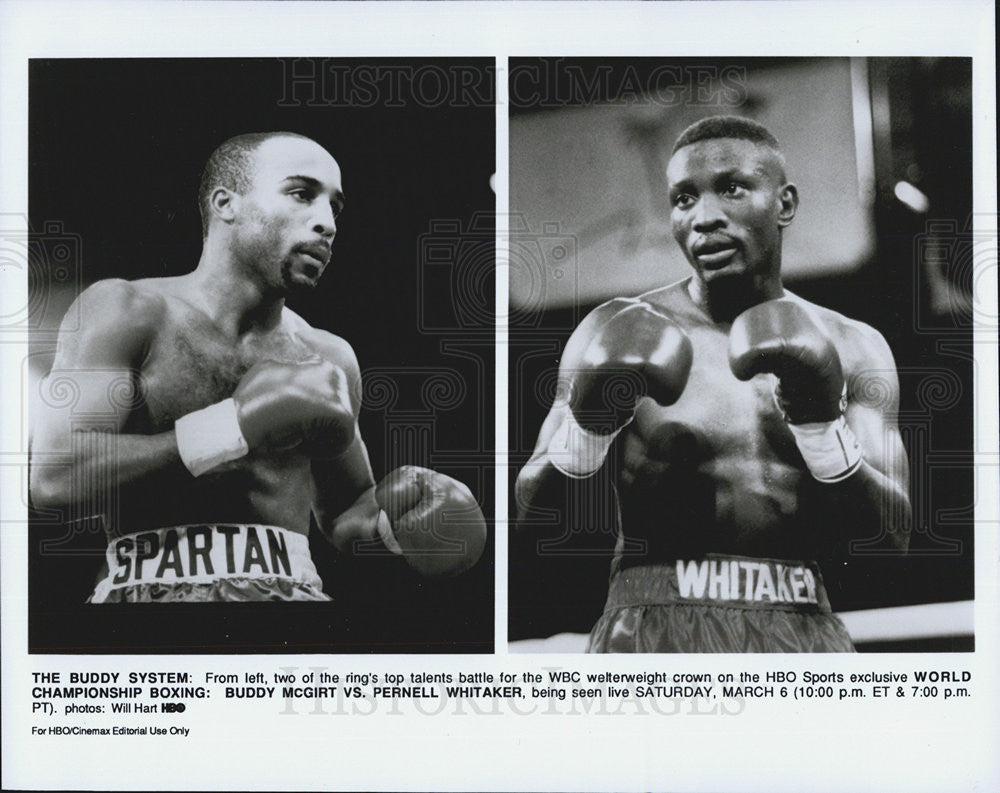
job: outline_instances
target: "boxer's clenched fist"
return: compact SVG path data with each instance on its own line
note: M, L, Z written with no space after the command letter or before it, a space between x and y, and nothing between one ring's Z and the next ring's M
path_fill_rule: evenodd
M729 352L730 368L739 380L748 380L758 373L771 373L777 376L780 386L777 394L779 403L790 423L797 424L832 421L843 412L841 401L845 383L839 356L833 343L823 329L798 304L785 300L773 300L756 305L739 315L733 323L730 335Z
M313 456L334 457L342 453L353 439L355 426L346 374L342 369L329 361L317 359L309 362L293 363L264 362L256 365L244 375L233 394L240 428L250 449L256 451L279 451L306 445Z
M679 398L687 382L692 362L692 346L687 334L667 316L646 303L637 303L618 312L594 334L576 371L570 373L570 407L577 422L586 430L605 433L618 430L632 418L638 398L647 395L663 406L673 404ZM615 426L610 428L600 419L610 411L614 414Z
M319 458L334 458L344 452L355 437L356 428L346 375L342 369L329 361L318 359L299 363L260 362L248 371L237 386L232 397L181 417L174 424L179 457L194 476L200 476L227 462L241 458L251 452L277 452L300 448L311 456Z
M863 462L863 452L844 416L846 408L846 385L839 355L831 339L801 306L787 300L772 300L754 306L737 317L732 326L729 343L730 368L739 380L748 380L760 372L777 375L778 385L775 394L807 467L817 481L838 483L858 470Z
M404 466L393 471L376 486L375 498L388 520L389 526L380 526L380 532L387 547L402 554L412 568L424 575L453 575L465 571L477 562L483 551L486 538L485 520L476 500L465 485L449 476L416 466Z
M633 419L638 399L647 395L663 406L674 404L683 392L690 373L693 355L691 342L686 333L666 315L647 303L634 303L616 313L593 334L575 368L566 373L570 405L563 409L563 418L549 441L546 457L559 472L574 478L588 477L600 469L617 434Z

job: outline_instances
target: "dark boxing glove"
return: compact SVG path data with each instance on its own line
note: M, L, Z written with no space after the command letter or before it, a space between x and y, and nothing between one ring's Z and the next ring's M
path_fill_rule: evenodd
M754 306L737 317L732 326L729 343L729 363L735 377L745 381L760 373L774 374L778 381L775 397L809 469L816 479L826 482L840 481L859 469L862 459L862 451L844 417L846 406L846 384L837 350L830 338L802 306L788 300L772 300Z
M455 575L472 567L482 555L486 538L486 522L476 500L465 485L449 476L416 466L403 466L390 473L376 486L375 497L385 516L385 520L380 518L379 533L386 547L403 556L411 567L423 575Z
M600 468L615 437L633 419L637 401L647 395L664 407L678 400L686 385L692 362L692 346L687 334L670 318L648 304L637 303L621 310L596 331L587 347L577 368L569 374L569 407L548 448L549 458L558 470L571 477L587 477Z
M275 452L306 446L312 455L335 457L342 453L354 438L355 426L346 375L341 368L327 361L316 360L297 363L262 362L250 369L241 380L231 398L183 416L174 423L180 458L193 475L198 476L250 452Z

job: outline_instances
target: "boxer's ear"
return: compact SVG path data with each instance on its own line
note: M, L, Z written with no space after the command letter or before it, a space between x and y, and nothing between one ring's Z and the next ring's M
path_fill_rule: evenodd
M225 223L231 223L235 216L237 195L225 187L219 186L214 189L210 196L209 203L213 214Z
M779 204L778 221L779 227L783 228L789 225L794 218L799 203L799 199L797 189L794 184L788 183L781 188L779 194Z

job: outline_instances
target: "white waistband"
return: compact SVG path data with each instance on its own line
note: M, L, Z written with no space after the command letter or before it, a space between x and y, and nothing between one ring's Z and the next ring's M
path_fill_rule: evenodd
M305 535L278 527L249 524L199 524L162 528L128 534L110 541L106 553L109 575L97 585L91 602L102 602L112 590L143 584L210 583L225 579L283 579L323 588L310 555L308 539Z

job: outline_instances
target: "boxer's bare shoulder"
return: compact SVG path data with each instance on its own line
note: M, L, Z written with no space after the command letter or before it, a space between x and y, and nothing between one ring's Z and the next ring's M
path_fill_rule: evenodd
M815 304L786 290L786 297L803 306L824 328L835 344L848 385L849 395L855 394L862 395L874 388L875 393L882 394L885 390L880 384L890 384L890 392L895 392L897 379L895 362L890 347L881 333L866 323L849 318L834 310Z
M664 311L670 311L685 312L688 307L693 305L688 288L692 277L688 276L682 279L643 293L637 296L637 300L648 303Z
M691 296L690 285L693 277L689 276L664 286L644 293L638 296L637 300L647 303L668 316L687 331L709 328L715 327L715 323L710 319L703 309L697 306Z
M141 281L127 281L123 279L108 279L96 282L87 288L77 297L60 330L58 345L57 364L82 366L104 364L139 365L167 312L167 303L162 293Z
M338 365L350 374L356 374L360 371L357 357L351 345L343 338L328 331L319 329L312 326L300 316L290 309L285 307L282 314L282 323L286 325L290 333L296 336L323 358Z
M609 300L599 305L588 313L576 328L565 345L561 359L561 366L563 370L575 368L579 363L584 352L598 330L620 311L637 302L637 298L622 297Z
M567 343L563 356L563 363L576 361L586 347L596 331L624 309L640 304L646 304L665 314L679 323L683 328L699 322L698 315L687 289L690 278L686 278L668 285L634 296L616 297L601 304L591 311L578 326Z
M357 414L361 401L361 380L360 367L355 351L347 340L328 331L313 327L304 319L286 306L283 308L282 323L291 335L298 339L315 354L341 368L347 376L351 386L352 402Z

